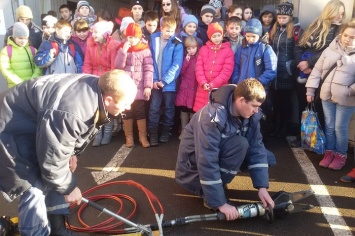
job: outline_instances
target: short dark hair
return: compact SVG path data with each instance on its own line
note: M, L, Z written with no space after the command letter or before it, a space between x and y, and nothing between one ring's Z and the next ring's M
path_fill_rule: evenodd
M231 16L233 17L229 17L226 22L226 26L228 26L230 24L234 24L234 23L240 26L242 25L242 21L239 17L235 16Z
M149 10L151 11L147 11L144 16L144 22L146 23L148 21L155 21L159 22L159 17L157 12L153 11Z
M59 11L62 9L66 8L70 10L71 12L71 7L70 9L69 5L65 4L63 4L59 7Z

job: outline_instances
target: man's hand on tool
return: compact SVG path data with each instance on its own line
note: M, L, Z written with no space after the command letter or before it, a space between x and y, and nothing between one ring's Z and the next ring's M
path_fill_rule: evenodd
M258 192L258 195L262 203L264 208L267 208L268 204L269 206L270 204L273 209L275 205L274 202L268 192L266 188L260 188Z
M219 207L218 206L219 211L225 215L226 216L226 220L233 220L237 219L239 215L237 210L236 207L231 205L227 203L225 203L225 204Z
M80 190L77 186L69 195L64 195L65 199L66 202L71 203L76 203L78 205L80 204L82 199L82 195Z
M69 161L69 167L71 172L74 172L76 170L77 166L77 155L76 157L75 155L71 157Z

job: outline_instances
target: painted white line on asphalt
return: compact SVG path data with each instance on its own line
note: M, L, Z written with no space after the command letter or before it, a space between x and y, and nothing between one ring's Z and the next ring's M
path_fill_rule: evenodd
M95 181L97 184L101 184L107 182L120 176L124 174L124 172L119 172L118 170L121 165L129 154L131 152L132 148L128 148L124 145L121 146L121 147L110 161L103 169L102 171L95 171L91 172L93 176Z
M329 224L332 230L334 235L339 236L351 236L353 235L350 228L345 221L336 207L326 187L322 182L316 170L306 154L302 148L291 148L304 173L306 176L311 188L315 192L315 196L320 206L322 212L325 218ZM288 142L293 141L287 137L287 138Z

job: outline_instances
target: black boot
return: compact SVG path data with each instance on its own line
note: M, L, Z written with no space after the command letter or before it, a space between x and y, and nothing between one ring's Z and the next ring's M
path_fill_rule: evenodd
M149 130L149 137L150 145L153 146L157 146L159 145L158 138L158 128L152 128L150 129Z
M288 132L288 126L287 122L282 122L281 128L280 129L276 136L276 138L285 138L287 136Z
M77 236L77 234L69 229L66 228L67 216L65 215L48 214L48 218L51 230L50 236Z
M273 132L269 133L269 136L273 137L277 136L280 130L281 124L281 120L279 115L276 116L275 126Z
M163 126L162 132L159 140L160 142L165 143L169 141L170 135L170 131L172 127L170 126Z

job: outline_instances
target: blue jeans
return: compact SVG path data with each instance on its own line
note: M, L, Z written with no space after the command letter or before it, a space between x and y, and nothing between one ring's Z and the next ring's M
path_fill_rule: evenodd
M158 128L160 116L160 109L162 102L163 104L164 116L164 120L163 125L166 126L170 126L170 127L174 125L175 108L174 104L175 102L176 92L162 92L162 90L152 89L151 99L149 112L149 116L148 129Z
M330 150L346 155L348 147L348 128L350 120L352 115L355 110L355 107L345 106L333 103L328 100L326 101L322 100L322 104L324 113L325 121L325 132L326 142L325 146L326 150Z

